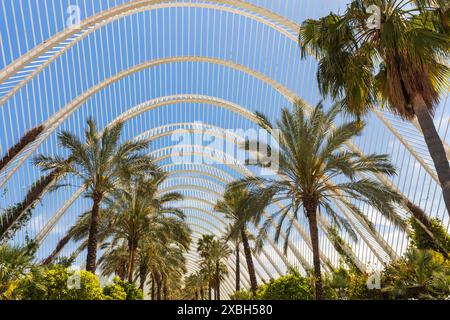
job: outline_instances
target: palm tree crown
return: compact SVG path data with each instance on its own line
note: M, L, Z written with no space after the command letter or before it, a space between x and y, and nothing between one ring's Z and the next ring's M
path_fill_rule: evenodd
M226 235L227 239L232 239L236 244L236 261L239 261L239 243L242 242L246 259L248 271L250 276L251 288L253 294L256 295L257 285L257 280L250 247L247 226L248 222L257 220L260 215L261 208L257 197L252 197L247 188L228 188L224 195L223 200L217 201L214 210L224 214L231 222ZM236 263L236 277L238 280L239 265L240 264ZM239 290L237 284L237 292Z
M97 236L98 231L100 203L108 192L114 190L119 180L132 174L154 173L155 167L152 158L142 153L148 148L148 142L142 141L130 141L120 144L123 123L119 122L99 133L93 118L87 121L88 126L85 132L85 143L70 132L63 132L58 135L59 145L71 152L67 160L59 156L51 157L40 155L34 159L34 163L39 166L45 171L50 170L55 170L61 174L71 175L80 179L86 191L86 196L92 198L93 202L89 234L86 270L95 272L96 268Z
M410 121L417 117L441 184L448 213L450 214L450 167L444 146L436 129L431 116L439 101L440 93L448 90L449 68L447 62L450 57L450 28L449 19L450 11L447 0L352 0L344 14L332 14L317 20L305 20L300 30L299 41L304 58L308 50L320 60L317 76L321 93L343 101L346 110L360 117L379 103L385 105L394 113ZM368 12L369 7L375 5L379 10L379 16L374 17L377 23L373 24L372 17Z
M299 219L298 213L303 212L308 219L313 250L315 274L317 279L316 288L318 298L322 298L317 221L317 212L328 214L336 227L345 229L353 238L357 238L349 223L336 212L333 202L338 200L351 208L353 212L366 220L367 224L374 227L359 208L351 204L351 200L359 200L372 206L389 219L399 225L404 225L404 221L397 216L395 203L401 200L398 194L374 180L365 176L374 173L381 173L391 176L395 174L395 170L386 155L363 155L347 151L342 147L346 142L359 135L363 129L359 121L345 122L336 127L334 123L342 108L338 103L325 112L321 102L316 106L309 118L305 114L304 103L297 101L292 111L284 108L281 119L276 125L279 132L279 163L278 178L250 177L236 183L232 187L237 188L244 186L249 188L252 194L259 195L260 202L269 205L276 202L282 203L282 209L274 211L264 223L260 231L259 238L263 239L274 220L278 221L274 239L278 241L284 222L288 221L287 234L285 245L286 251L290 232L294 220ZM260 125L271 131L273 126L260 114Z

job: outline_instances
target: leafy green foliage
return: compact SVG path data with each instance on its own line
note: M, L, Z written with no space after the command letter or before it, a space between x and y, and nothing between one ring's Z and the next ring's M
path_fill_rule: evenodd
M262 300L314 300L314 289L313 281L310 279L302 277L297 273L293 273L288 275L281 277L275 280L270 280L270 282L266 284L259 287L257 291L257 299Z
M450 262L445 260L441 254L431 250L421 250L412 248L406 253L405 257L389 265L383 275L382 281L383 285L382 291L386 294L388 299L442 299L450 297Z
M18 247L12 247L6 244L0 246L0 300L9 300L18 298L17 289L20 281L28 274L33 274L39 271L37 269L33 264L34 254L36 249L34 243L29 243L28 245L22 248Z
M380 299L380 293L378 289L374 289L370 290L367 285L369 274L359 272L358 270L353 268L347 269L342 266L333 271L333 272L325 281L325 286L328 299L353 300Z
M437 219L431 219L427 227L429 231L433 234L432 238L416 220L411 218L410 223L413 229L413 231L410 235L413 246L418 249L429 250L433 250L441 253L444 257L448 259L450 252L450 236L443 227L441 222Z
M126 295L126 299L124 300L143 300L144 298L143 292L133 284L124 281L119 278L115 277L113 280L113 284L121 287L125 293Z
M85 271L71 271L61 266L55 265L45 270L45 272L38 274L30 274L20 282L19 289L22 299L27 300L103 300L103 293L98 278L92 273Z
M231 300L252 300L254 299L253 295L251 291L243 290L241 290L236 292L232 295L230 297Z
M113 279L113 283L106 286L103 289L104 298L107 300L127 300L127 294L125 291L124 287L116 280L120 279L116 277Z

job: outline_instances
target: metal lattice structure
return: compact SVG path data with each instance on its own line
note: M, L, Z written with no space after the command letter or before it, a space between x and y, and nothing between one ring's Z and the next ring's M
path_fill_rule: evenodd
M219 155L230 160L226 164L175 162L170 155L181 146L172 136L199 132L213 139L223 139L225 129L257 129L253 111L265 113L272 121L278 117L281 107L289 106L298 97L311 106L320 100L316 79L317 62L311 57L301 62L297 36L300 22L308 18L316 18L345 7L348 1L322 0L247 0L75 0L15 0L0 2L0 116L3 125L0 131L0 153L4 155L28 130L43 124L45 129L34 142L16 156L11 163L0 171L1 209L21 201L29 188L43 174L29 161L37 154L66 155L64 150L58 150L56 134L65 129L81 136L88 116L93 116L102 129L120 120L125 121L124 139L146 139L152 141L152 156L170 175L161 192L180 191L186 198L178 204L185 212L195 239L206 233L223 234L227 221L213 210L214 202L219 199L228 182L258 173L229 154ZM441 219L448 230L449 223L436 173L417 123L407 123L387 112L378 110L370 115L363 135L346 146L350 151L389 153L400 174L392 179L379 174L373 178L399 190L404 196L420 206L431 216ZM11 242L23 244L28 237L39 242L38 259L46 257L76 220L91 204L81 196L83 190L73 187L46 194L33 210L32 217L15 235ZM375 232L341 200L334 203L340 213L357 231L359 242L353 242L348 234L343 233L343 238L351 247L349 253L359 268L378 267L402 254L409 243L405 233L395 227L372 208L355 202L375 226ZM287 254L283 254L281 245L268 238L262 251L255 259L258 281L264 281L283 274L290 267L298 268L303 272L313 264L306 219L302 217L295 224ZM435 122L450 159L450 117L447 92L435 114ZM330 222L324 216L320 220L321 260L325 269L339 263L339 255L330 243L326 229ZM78 251L77 265L83 264L85 252L78 250L78 244L71 242L59 253L66 256ZM187 258L190 271L196 270L197 254L193 247ZM223 288L228 293L232 292L234 280L231 272ZM193 159L206 150L200 144L191 147ZM68 24L74 12L80 23L69 28ZM249 287L249 275L243 272L242 287ZM224 144L234 144L241 139L238 135ZM399 208L399 215L406 215L404 208ZM233 260L227 263L233 271Z

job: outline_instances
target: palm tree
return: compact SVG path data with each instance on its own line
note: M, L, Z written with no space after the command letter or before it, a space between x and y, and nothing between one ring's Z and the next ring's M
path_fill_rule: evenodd
M183 221L185 215L180 210L168 206L168 202L178 201L182 199L181 193L168 193L161 196L158 195L158 188L165 179L167 175L162 174L152 179L148 179L141 176L133 177L122 186L112 193L111 199L108 199L108 205L105 210L104 214L113 220L112 227L110 231L116 241L126 241L128 245L129 255L129 260L128 281L132 283L135 264L135 258L139 243L147 233L163 230L167 232L168 223L172 223L172 220L166 215L172 215L177 217ZM162 241L164 234L160 233L158 239Z
M186 299L197 300L204 300L204 296L205 288L208 286L206 274L200 271L195 272L197 273L192 274L185 278L183 292L184 294L182 298Z
M142 141L120 143L121 133L124 124L119 122L99 134L94 120L90 118L87 122L88 127L85 131L85 144L77 137L69 132L63 132L58 135L59 145L70 151L69 161L58 156L50 157L39 155L34 159L34 163L39 166L45 171L50 170L57 170L62 174L70 175L80 179L86 191L86 196L90 197L93 201L90 224L86 265L86 270L95 273L97 252L97 238L99 222L99 215L100 205L105 195L114 190L119 178L126 175L142 173L153 173L155 168L152 158L142 153L148 148L148 142Z
M241 274L240 265L240 246L242 242L240 234L237 234L233 237L231 237L232 230L234 226L231 222L230 224L227 225L226 229L226 233L225 240L229 241L234 245L235 263L235 290L236 292L240 291Z
M232 239L237 243L236 250L236 278L239 279L238 272L239 268L238 264L239 254L239 242L242 242L251 284L251 291L255 297L258 284L257 286L257 280L251 251L249 243L247 225L250 220L253 219L260 214L261 208L256 207L258 203L257 199L252 199L247 188L228 188L224 195L223 200L217 201L214 210L225 215L226 218L232 221L227 233L227 239ZM238 280L236 280L236 290L239 291Z
M176 217L167 217L158 224L154 224L150 231L145 236L139 244L138 256L139 268L139 274L141 285L146 281L149 274L152 276L153 280L157 279L161 279L161 283L157 287L163 286L163 291L169 289L178 278L180 283L182 275L185 273L185 261L183 253L187 252L191 243L191 232L186 222ZM156 281L152 281L153 287ZM161 288L156 288L160 291Z
M225 241L219 239L213 241L210 248L210 258L212 262L213 266L214 278L214 284L216 295L215 293L216 300L221 300L220 291L220 283L228 273L228 271L223 261L229 257L231 253L231 251L228 245Z
M302 57L305 57L308 49L319 58L319 66L317 76L321 93L330 96L334 99L342 99L347 111L358 116L362 116L379 103L387 106L392 112L409 121L417 119L435 166L442 190L447 210L450 216L450 169L444 146L433 122L432 115L440 100L440 94L448 90L449 69L446 62L450 56L450 30L448 0L353 0L342 15L332 13L320 19L304 21L300 30L299 43L302 49ZM370 15L367 8L374 4L380 9L379 26L369 27Z
M197 249L199 254L202 259L201 264L201 268L207 276L208 282L208 300L212 300L212 284L213 278L212 280L213 267L212 262L211 251L212 245L214 241L214 235L202 235L202 238L198 240Z
M260 204L269 205L279 200L283 207L265 220L257 238L263 239L273 221L278 218L274 241L279 241L280 233L286 220L288 221L287 234L284 249L286 251L294 219L299 219L298 213L302 210L308 221L313 254L313 261L317 299L323 299L323 293L319 249L319 232L317 222L318 211L327 214L338 228L343 228L351 235L356 237L348 222L335 211L331 201L339 198L372 227L371 223L359 209L346 200L354 199L362 201L372 206L393 222L403 226L405 222L396 215L394 203L401 200L399 195L371 178L359 178L358 174L373 173L381 173L391 176L395 174L395 170L386 155L369 155L365 156L352 152L342 150L343 144L360 134L363 128L358 121L345 122L337 127L333 125L342 107L338 104L331 107L329 111L325 112L321 102L316 106L309 118L305 115L305 105L297 100L292 111L283 108L281 120L277 124L279 135L279 151L278 176L265 178L259 177L250 177L233 184L232 188L247 187L253 195L258 195ZM270 131L274 128L262 115L258 115L262 127Z
M111 245L111 243L106 243L102 245L102 249L106 250L104 254L99 258L98 263L101 270L101 274L105 277L110 277L108 276L114 275L125 281L127 274L129 260L129 256L128 247L126 244L118 245Z
M83 241L81 245L80 244L80 249L85 249L87 246L87 241L89 236L90 224L91 211L89 211L84 213L79 216L76 222L58 242L55 248L48 257L44 259L41 263L43 265L48 265L52 263L66 245L72 240L75 242ZM97 238L97 242L101 244L109 237L111 232L113 220L108 216L104 214L100 214L98 228Z

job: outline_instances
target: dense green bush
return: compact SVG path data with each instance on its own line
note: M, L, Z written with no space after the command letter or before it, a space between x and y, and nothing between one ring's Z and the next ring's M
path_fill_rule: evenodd
M254 298L252 294L252 292L246 290L236 291L233 295L230 296L231 301L232 300L253 300Z
M406 253L405 257L390 264L383 273L382 281L383 285L382 291L387 299L445 299L450 297L450 262L444 259L443 255L437 252L430 250L421 250L412 248Z
M415 219L411 218L410 223L413 231L410 235L412 244L412 246L418 249L427 250L433 250L440 253L448 260L450 253L450 236L443 227L441 222L437 219L431 219L428 229L433 234L432 238Z
M369 274L361 272L353 268L349 270L342 266L333 271L331 275L324 279L324 288L326 299L353 300L380 299L381 297L379 289L369 289L367 285Z
M124 299L112 299L115 300L143 300L144 298L143 292L134 284L126 282L117 277L113 277L113 283L110 285L105 287L104 290L105 295L108 295L107 300L108 299L112 298L111 291L111 290L115 292L115 293L119 295L116 297L122 297L122 294L118 291L122 291L126 294L125 295ZM119 289L120 287L122 290Z
M108 285L104 287L103 292L105 300L127 300L127 294L124 289L121 285L117 283L116 278L114 278L113 283Z
M71 271L61 266L55 265L38 274L31 274L21 281L19 285L20 297L25 300L99 300L103 299L103 293L98 278L92 273L85 271Z
M292 273L274 280L273 279L268 283L259 287L257 291L257 299L264 300L309 300L314 299L313 281L309 278L305 278L297 273L293 272Z

